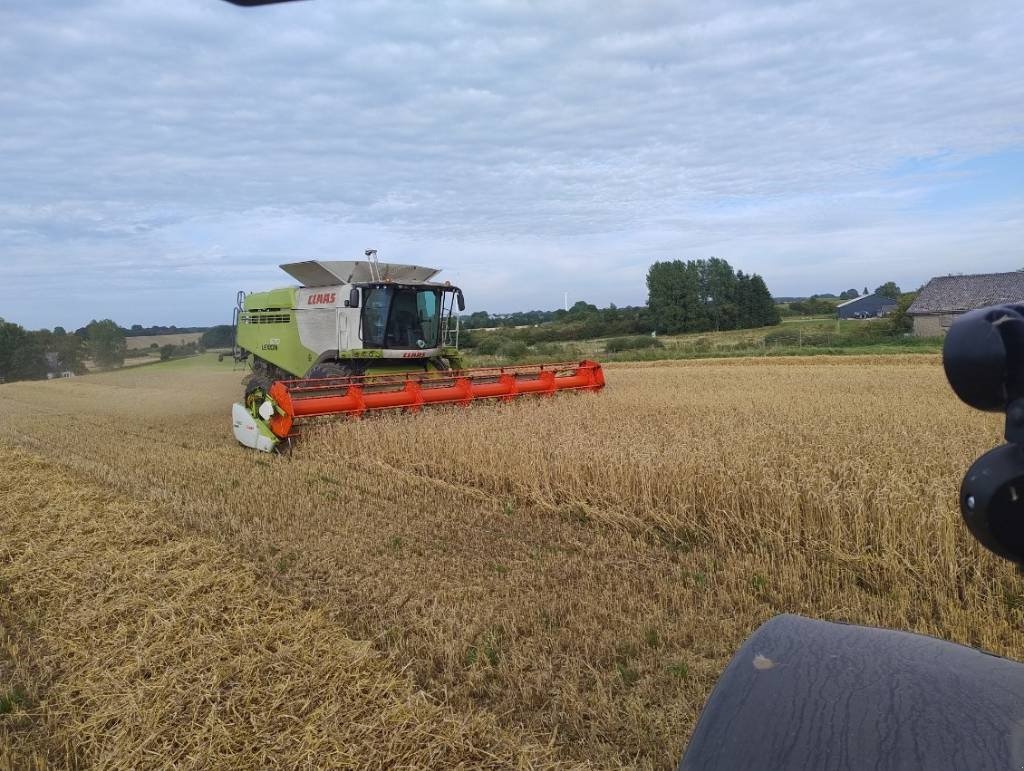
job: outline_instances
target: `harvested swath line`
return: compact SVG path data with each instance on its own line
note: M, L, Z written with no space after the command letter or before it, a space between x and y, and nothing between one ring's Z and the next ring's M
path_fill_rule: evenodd
M78 763L72 748L60 747L52 741L45 711L40 705L48 684L46 675L35 666L34 656L26 656L23 636L24 619L12 618L4 584L0 584L0 769L29 769L41 771L47 768L72 768Z
M12 648L46 684L34 708L46 727L46 742L30 752L88 766L181 768L346 767L356 768L441 767L501 768L554 766L543 750L525 745L480 716L458 716L411 687L408 677L392 671L368 644L348 638L320 612L306 610L262 586L246 566L206 539L183 536L175 526L21 451L2 451L5 474L0 481L2 623L17 630L19 644ZM18 765L33 758L10 739L0 753Z

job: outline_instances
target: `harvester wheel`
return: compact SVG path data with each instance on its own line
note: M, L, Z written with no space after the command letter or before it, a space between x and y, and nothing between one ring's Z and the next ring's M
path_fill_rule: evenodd
M247 409L254 413L269 393L271 383L270 379L259 375L253 374L249 378L246 384L245 389L244 403Z
M251 367L251 372L246 382L256 382L261 379L265 379L268 384L272 383L276 380L284 380L292 378L288 373L276 366L258 357L254 357Z
M307 378L348 377L363 374L357 366L332 362L323 362L312 367L307 374Z

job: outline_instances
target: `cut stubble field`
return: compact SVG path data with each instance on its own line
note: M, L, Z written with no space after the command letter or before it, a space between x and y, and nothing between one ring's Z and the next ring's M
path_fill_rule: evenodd
M956 510L956 487L970 461L1000 440L1001 423L958 404L946 385L937 356L847 357L638 363L609 367L605 392L332 423L309 429L289 457L257 455L233 444L228 415L244 374L204 357L191 365L1 386L0 449L8 472L0 498L0 692L17 695L0 721L0 763L208 766L267 765L666 768L676 762L704 701L735 648L761 621L782 612L920 631L1016 657L1023 656L1024 582L969 539Z

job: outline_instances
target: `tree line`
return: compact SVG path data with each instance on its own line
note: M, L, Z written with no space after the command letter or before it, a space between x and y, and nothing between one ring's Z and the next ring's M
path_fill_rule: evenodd
M511 342L533 345L607 337L625 337L655 334L671 334L764 327L779 324L782 315L833 315L839 302L871 293L866 286L861 292L852 287L836 295L815 295L780 305L773 298L761 276L734 269L725 259L709 259L660 261L651 265L647 273L648 304L641 306L599 308L584 301L577 302L569 310L533 311L499 314L478 311L461 317L462 327L470 333L463 337L464 345L484 354L493 353ZM875 293L898 300L907 296L890 280L876 288Z
M161 325L154 325L146 327L139 324L134 324L129 328L122 328L127 336L157 336L203 332L209 327L178 327L174 325L165 326Z
M647 284L649 295L648 306L652 320L657 330L668 334L752 328L778 324L780 320L778 309L761 276L737 271L724 259L711 258L706 260L676 260L654 263L648 271Z
M611 304L605 309L584 301L578 301L569 310L533 311L504 314L490 314L480 311L461 317L462 326L470 332L464 339L466 347L476 348L478 353L493 353L509 341L531 345L607 337L619 337L746 328L776 324L780 320L777 308L761 276L734 270L726 260L713 258L705 260L654 262L647 274L648 305L620 307Z
M610 336L649 335L655 328L647 307L632 306L620 308L611 303L606 309L584 301L578 301L568 310L529 312L539 319L541 314L546 314L547 321L538 321L531 324L493 323L497 321L505 321L506 317L489 317L490 323L481 323L482 316L475 314L477 321L469 325L469 334L463 337L463 347L477 348L477 352L484 354L495 353L503 341L513 341L528 345L571 341ZM508 314L509 317L520 316L520 314Z
M492 314L482 310L461 317L465 346L485 353L508 341L529 345L608 337L629 337L763 327L780 323L780 312L761 275L735 270L724 258L653 262L647 273L648 305L600 308L582 300L568 309ZM85 372L84 360L88 358L101 368L122 366L126 354L126 336L203 332L201 340L186 350L167 345L159 352L164 359L204 349L230 347L234 341L233 326L197 327L156 326L123 328L110 319L95 320L71 333L62 329L30 331L0 319L0 380L39 379L54 371ZM839 293L790 302L782 311L788 314L827 315L834 313L836 302L862 295L854 288ZM906 298L891 280L874 290L879 294L897 299Z
M110 319L94 321L70 334L62 327L29 331L17 324L0 319L0 381L43 379L49 375L69 371L75 374L85 373L84 359L89 358L102 368L111 368L123 364L126 348L124 330Z
M862 293L854 289L845 290L838 295L812 295L805 299L792 301L788 303L784 311L789 315L799 315L810 316L831 315L835 313L837 304L851 299L870 294L866 286ZM873 294L899 301L903 294L899 286L894 281L888 281L876 288Z
M203 332L201 338L196 342L178 345L149 346L158 352L162 360L190 355L211 348L227 348L234 344L234 326L220 325L209 327L143 326L122 327L111 319L95 320L71 332L60 326L51 329L27 330L18 324L0 319L0 382L44 379L67 372L79 375L86 373L85 361L89 360L99 369L110 369L122 366L128 356L150 356L151 350L128 351L126 338L130 336L151 336Z

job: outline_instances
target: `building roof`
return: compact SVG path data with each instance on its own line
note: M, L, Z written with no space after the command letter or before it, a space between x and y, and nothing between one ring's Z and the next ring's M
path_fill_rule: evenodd
M997 304L1024 302L1024 270L1015 272L935 277L931 279L908 309L909 315L960 312Z
M857 297L844 301L836 305L837 309L845 306L851 303L856 302L866 297L871 296L866 294L864 295L860 295Z
M837 309L875 296L875 294L865 294L838 304L836 307ZM887 297L879 296L884 300L896 306L897 301Z

